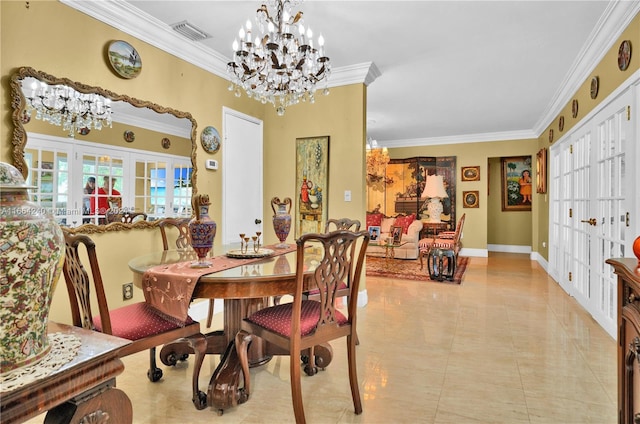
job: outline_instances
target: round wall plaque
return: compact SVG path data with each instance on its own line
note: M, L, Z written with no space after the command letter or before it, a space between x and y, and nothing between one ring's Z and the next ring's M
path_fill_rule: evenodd
M549 143L552 143L554 139L554 130L552 129L549 130L549 136L548 134L549 139Z
M170 139L165 137L166 138L162 138L161 143L161 144L164 149L169 149L171 144L171 143Z
M564 116L561 116L559 117L558 128L561 133L564 129Z
M218 132L213 126L208 126L203 129L201 136L201 143L205 151L209 153L215 153L219 150L221 143L220 136Z
M628 67L630 62L631 54L631 44L630 40L623 40L619 48L618 57L618 66L621 71L625 71Z
M578 113L578 100L576 99L575 98L572 102L572 117L575 118L577 117Z
M123 137L125 141L130 143L134 141L135 139L135 135L133 131L128 130L123 133Z
M590 95L591 99L596 99L597 95L598 95L599 85L599 76L595 76L591 78Z
M120 76L127 79L135 78L140 74L142 67L141 59L135 48L125 41L118 40L110 43L108 47L108 58L111 65L115 72Z

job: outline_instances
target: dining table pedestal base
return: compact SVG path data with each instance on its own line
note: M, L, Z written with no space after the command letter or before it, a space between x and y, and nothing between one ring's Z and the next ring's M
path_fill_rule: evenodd
M224 329L211 332L205 334L207 354L222 354L220 362L210 380L206 397L206 405L217 411L220 416L225 409L240 405L248 400L244 387L240 387L244 381L240 363L235 346L235 337L240 329L240 322L246 317L268 305L269 298L251 298L247 299L224 299ZM270 344L258 337L253 336L248 352L250 368L266 364L276 355L289 355L289 351ZM309 363L308 358L300 358L305 365L305 374L314 375L318 368L324 369L331 363L334 352L329 344L314 346L315 366ZM184 340L179 340L163 346L160 352L160 358L165 365L170 363L170 355L181 358L194 353L188 342ZM203 399L194 399L194 404L202 405Z

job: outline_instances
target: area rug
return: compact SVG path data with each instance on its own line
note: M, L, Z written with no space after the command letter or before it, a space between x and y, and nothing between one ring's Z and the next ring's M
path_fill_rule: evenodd
M419 259L412 260L398 259L387 259L383 257L367 256L366 263L366 275L380 277L405 279L414 280L439 282L451 284L461 284L469 261L469 257L458 256L454 277L453 281L444 280L440 281L430 279L427 267L426 258L424 260L424 268L420 270L420 263Z

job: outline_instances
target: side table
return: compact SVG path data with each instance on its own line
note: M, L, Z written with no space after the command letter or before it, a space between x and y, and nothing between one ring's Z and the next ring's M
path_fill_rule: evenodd
M58 332L75 335L81 339L81 346L75 358L47 376L8 392L4 392L0 398L0 414L3 424L21 423L48 410L44 424L60 423L132 423L132 407L130 399L123 391L115 388L115 377L124 371L124 365L118 356L118 351L131 341L69 325L50 322L49 333Z

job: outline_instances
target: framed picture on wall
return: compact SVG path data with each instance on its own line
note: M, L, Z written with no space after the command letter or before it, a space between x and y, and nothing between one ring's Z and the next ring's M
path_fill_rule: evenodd
M461 180L464 181L479 181L480 179L480 166L471 166L467 167L462 167L461 172Z
M517 157L505 157L501 158L501 180L502 202L502 211L531 211L532 199L532 191L531 156L521 156Z
M546 166L547 168L547 149L543 148L537 153L536 162L536 181L537 193L546 193L547 191L546 183L547 173Z
M304 234L311 233L322 233L327 219L328 208L327 204L328 196L329 136L296 138L296 188L298 192L296 228L295 237L297 238Z
M478 208L479 206L479 191L463 191L463 207L466 208Z

